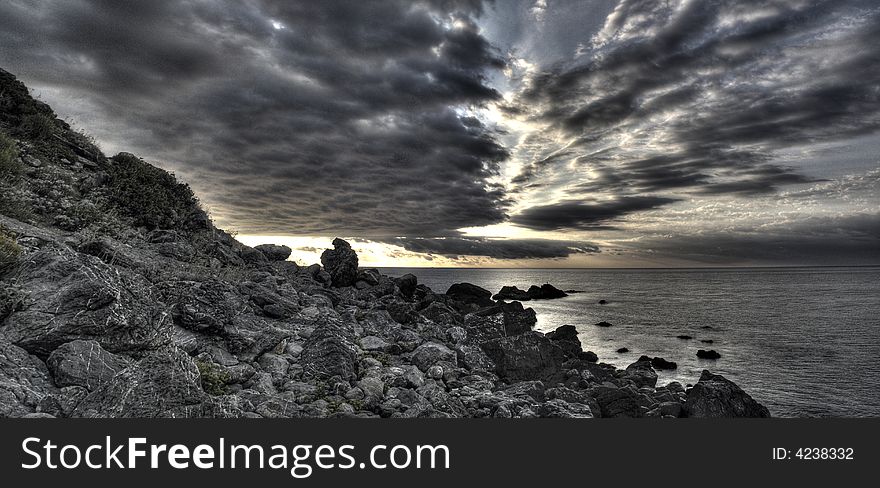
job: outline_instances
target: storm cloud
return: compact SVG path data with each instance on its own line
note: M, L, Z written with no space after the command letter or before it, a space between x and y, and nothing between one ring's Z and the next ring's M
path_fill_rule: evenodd
M0 6L0 62L67 112L81 112L81 124L118 149L132 150L175 171L194 186L219 222L243 232L319 235L445 235L457 228L498 223L505 219L506 196L502 187L488 183L508 154L491 129L468 112L501 97L487 82L487 74L504 67L507 59L483 37L475 20L483 11L482 2L465 0L297 2L273 1L88 1L3 2Z
M390 239L384 242L402 247L408 251L427 254L435 254L455 258L465 256L483 256L498 259L548 259L563 258L578 254L589 254L601 252L598 247L589 243L570 241L543 239L501 239L458 237L448 237L446 238L400 238Z
M608 229L612 223L631 213L655 209L676 201L670 198L646 196L629 196L601 202L567 201L547 205L531 207L513 217L512 222L526 228L538 230L549 230L572 229L587 230Z
M510 112L542 127L525 139L542 148L513 181L521 186L552 184L564 190L572 200L602 194L624 197L647 194L672 195L768 194L788 185L812 183L822 178L777 159L778 150L875 133L880 126L880 95L876 80L880 78L880 10L874 2L850 1L712 1L622 0L595 35L584 36L581 50L572 60L545 67L528 78ZM575 218L573 228L582 227Z

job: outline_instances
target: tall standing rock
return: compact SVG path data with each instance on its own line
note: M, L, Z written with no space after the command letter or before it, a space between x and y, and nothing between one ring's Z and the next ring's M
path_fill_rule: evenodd
M348 242L339 238L335 238L332 243L335 249L328 249L323 252L321 256L321 262L325 270L330 274L332 286L337 287L353 286L357 279L358 269L358 258Z

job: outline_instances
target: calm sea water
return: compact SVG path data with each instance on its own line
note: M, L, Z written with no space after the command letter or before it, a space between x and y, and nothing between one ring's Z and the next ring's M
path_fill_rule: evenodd
M727 376L768 407L775 417L880 417L880 267L838 268L797 268L675 269L612 270L608 269L383 269L384 273L395 277L410 272L437 292L443 292L454 282L469 282L496 292L504 285L515 285L525 290L531 284L550 283L562 289L584 290L563 299L525 302L538 313L537 330L548 332L565 323L576 326L585 349L596 352L601 361L623 368L643 354L678 362L678 370L660 373L660 385L673 380L686 384L696 382L703 368ZM716 350L723 356L717 361L699 360L695 354L699 348ZM613 327L601 328L592 324L603 320L613 323ZM631 352L619 355L615 350L626 346ZM677 334L694 336L691 340L677 339ZM608 301L608 305L598 305L600 298ZM714 344L702 344L702 340L714 340Z

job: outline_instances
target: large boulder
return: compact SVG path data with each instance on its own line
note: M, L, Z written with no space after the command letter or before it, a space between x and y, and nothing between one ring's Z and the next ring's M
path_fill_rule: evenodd
M326 319L316 327L304 345L300 357L300 363L306 376L312 377L322 380L326 380L336 376L348 380L356 378L358 370L358 348L351 325L334 319Z
M715 375L704 369L698 382L688 391L684 409L688 417L705 418L730 417L753 417L768 418L770 414L768 409L756 401L733 382L720 375Z
M479 286L469 283L457 283L450 286L445 295L453 300L459 306L460 310L473 310L494 305L495 303L491 298L491 292Z
M255 246L255 249L263 253L267 260L274 262L286 261L292 253L292 249L289 247L284 245L266 244Z
M98 342L93 340L75 340L61 346L51 353L47 361L47 365L52 373L56 385L60 387L73 386L80 386L92 391L111 381L116 374L129 366L129 362L121 357L108 352L102 348Z
M401 294L406 298L412 298L415 292L418 285L418 280L416 276L408 273L401 277L396 280L396 282Z
M522 290L515 286L503 286L499 292L492 297L495 300L503 300L526 301L530 300L532 298L526 290Z
M519 335L491 340L482 345L483 350L496 366L496 373L501 377L509 381L540 380L546 381L555 379L561 373L563 363L566 358L565 351L543 334L535 331L529 331Z
M433 342L429 342L419 345L413 353L412 359L412 363L424 372L428 372L431 366L440 363L446 363L452 365L453 367L457 365L457 357L456 352L441 344Z
M563 349L568 356L573 357L578 357L582 352L582 347L576 328L572 325L563 325L545 335L556 344Z
M123 418L146 418L183 416L183 413L200 405L207 398L200 384L200 372L192 359L180 349L171 347L158 350L149 354L135 364L118 373L109 381L88 395L76 408L71 416L80 417Z
M544 284L539 287L535 285L532 285L527 292L531 299L535 300L540 299L553 299L562 298L568 296L564 291L558 289L552 285L548 284Z
M17 283L28 296L21 308L9 315L0 331L0 338L13 343L44 359L61 344L79 339L95 339L105 349L112 352L132 352L150 350L168 341L171 327L170 313L159 299L157 291L144 277L130 270L107 265L97 257L75 252L67 248L47 248L29 256L28 266L22 267L17 276Z
M41 360L15 345L0 341L0 418L19 417L32 413L44 398L56 391L46 365Z
M653 370L651 359L644 356L642 356L639 361L631 364L626 368L623 378L631 381L638 387L655 387L658 379L658 374Z
M646 409L642 408L643 401L636 392L628 388L620 388L608 386L598 386L591 389L589 393L596 401L600 408L601 416L607 418L634 418L643 417Z
M324 268L331 278L331 284L335 287L344 287L354 285L357 280L358 274L358 259L357 255L348 242L339 238L335 238L332 243L335 249L328 249L323 252L321 256L321 262Z
M531 330L537 322L536 312L531 308L524 308L520 302L500 302L489 307L481 309L465 316L465 325L475 336L485 339L514 336Z

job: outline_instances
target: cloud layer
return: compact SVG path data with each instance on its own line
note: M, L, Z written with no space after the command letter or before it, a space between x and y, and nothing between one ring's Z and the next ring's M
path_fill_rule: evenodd
M3 2L0 9L0 62L30 82L49 91L61 86L64 100L89 106L95 119L85 121L121 148L135 150L187 176L212 209L216 219L243 232L327 235L445 235L459 228L497 223L505 219L505 192L488 182L508 155L490 128L467 112L501 97L487 82L487 74L504 67L506 60L482 35L474 20L482 11L482 2L464 0L301 2L271 1L88 1Z

